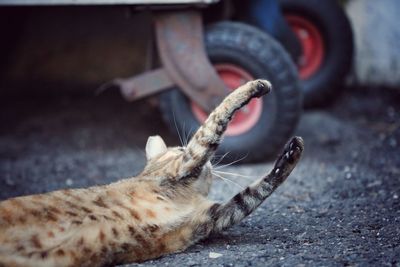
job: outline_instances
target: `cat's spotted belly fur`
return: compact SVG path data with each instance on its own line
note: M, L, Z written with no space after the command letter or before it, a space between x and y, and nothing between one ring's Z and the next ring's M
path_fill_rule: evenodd
M239 222L261 204L288 176L300 158L303 148L302 138L295 137L285 147L283 152L278 158L272 171L267 175L249 186L226 203L214 203L206 198L210 188L212 179L212 168L210 161L234 112L247 103L253 97L258 97L270 91L270 84L266 81L257 80L243 85L228 96L210 115L206 122L199 128L186 147L167 148L160 137L150 137L146 145L147 166L139 176L123 180L109 185L82 189L61 190L45 194L22 197L7 200L0 203L0 266L107 266L122 263L138 262L183 250L192 244L214 232L218 232Z
M157 187L139 183L134 188L130 188L129 181L123 181L103 188L99 187L75 190L63 190L41 195L17 198L2 202L0 206L1 217L0 222L0 262L5 261L7 267L13 265L12 261L7 262L8 254L18 264L26 265L26 258L34 266L79 266L83 265L90 266L115 264L130 261L142 261L186 248L191 242L194 226L190 221L197 214L194 208L203 205L211 205L206 201L193 199L193 203L184 203L183 199L174 203L159 192ZM42 228L46 223L46 231Z

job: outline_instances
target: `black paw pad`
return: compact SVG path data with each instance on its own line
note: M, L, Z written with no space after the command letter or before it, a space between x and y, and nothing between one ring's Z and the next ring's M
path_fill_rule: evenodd
M304 142L302 138L300 137L293 137L286 145L285 147L283 156L285 160L287 160L290 162L292 162L300 157L304 149Z
M294 137L285 145L284 150L276 162L274 168L272 172L276 177L290 173L290 172L295 166L298 160L299 160L304 149L304 143L302 138L300 137Z

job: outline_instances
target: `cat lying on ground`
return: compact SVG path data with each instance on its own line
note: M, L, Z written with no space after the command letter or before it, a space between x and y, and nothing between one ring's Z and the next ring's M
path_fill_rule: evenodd
M270 173L252 184L224 204L212 202L206 198L212 182L212 166L210 161L221 141L224 132L235 111L247 104L254 97L260 97L271 90L270 82L262 80L256 80L243 85L231 93L210 115L206 121L196 132L186 147L167 147L159 136L149 137L146 147L147 164L140 175L104 186L97 186L84 189L69 189L36 195L13 198L0 203L0 266L101 266L137 262L184 250L189 246L213 233L221 231L239 222L257 208L289 175L299 160L303 150L303 140L297 136L290 140L279 157Z

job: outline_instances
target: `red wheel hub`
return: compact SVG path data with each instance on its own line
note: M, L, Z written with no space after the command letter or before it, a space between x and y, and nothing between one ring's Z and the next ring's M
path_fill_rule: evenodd
M227 128L225 134L229 136L233 136L242 134L248 131L255 126L261 115L262 107L262 98L257 98L251 100L248 104L241 109L235 113L235 115L230 123ZM231 64L215 64L214 66L217 72L229 90L233 91L233 90L242 85L248 81L255 78L247 72L241 68ZM195 116L200 122L204 122L207 118L207 113L205 112L198 106L192 101L191 106L192 110Z
M297 63L298 65L300 78L304 80L309 78L317 72L321 66L325 55L325 51L324 42L321 33L315 25L305 18L301 16L289 14L286 14L285 17L289 24L292 29L298 38L301 44L303 52Z

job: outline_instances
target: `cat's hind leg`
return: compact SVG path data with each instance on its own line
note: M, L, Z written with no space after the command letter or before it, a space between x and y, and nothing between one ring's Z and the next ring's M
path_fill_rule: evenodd
M285 146L283 151L279 156L271 172L266 176L258 180L236 195L225 204L220 204L216 203L209 207L206 213L210 221L207 225L212 228L209 232L218 232L239 222L257 208L265 199L271 195L276 188L284 182L296 165L302 154L304 147L302 138L298 137L293 137Z

